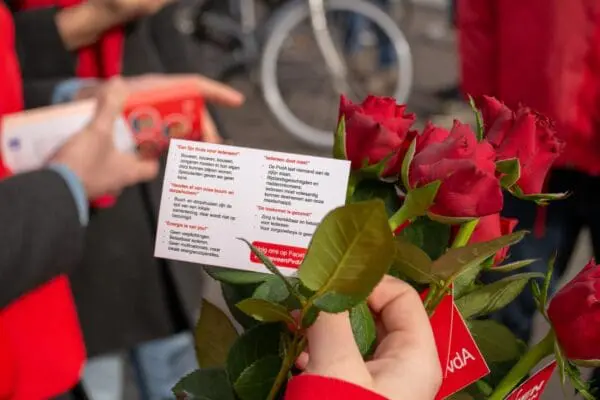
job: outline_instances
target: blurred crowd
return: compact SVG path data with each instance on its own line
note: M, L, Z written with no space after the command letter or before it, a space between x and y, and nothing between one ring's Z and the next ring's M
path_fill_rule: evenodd
M197 368L191 331L200 305L202 280L198 267L153 257L154 237L165 162L163 158L156 160L119 152L112 142L112 125L121 111L128 91L160 84L190 82L208 102L233 108L243 105L244 96L233 89L197 74L175 20L179 5L176 0L12 0L0 5L0 116L26 109L92 98L99 100L94 119L51 158L44 170L13 176L0 164L0 275L0 399L42 399L65 392L73 399L122 399L124 374L122 353L128 354L142 399L156 400L172 398L171 389L180 377ZM556 282L565 271L579 233L585 226L591 230L593 251L600 256L600 213L595 206L600 194L600 72L600 3L596 0L460 0L449 2L449 25L431 32L431 36L458 35L460 82L435 94L442 100L463 101L462 94L495 96L513 109L521 103L549 117L566 147L552 171L545 192L570 192L571 197L542 209L507 195L505 216L519 219L519 228L535 232L511 250L516 259L540 259L528 268L543 271L556 250ZM530 339L535 305L529 289L497 316L526 342ZM208 110L204 119L205 140L218 143L223 140ZM90 207L90 201L107 194L119 196L112 207ZM394 62L382 41L379 55L381 68ZM364 23L356 19L347 33L349 38L364 28Z

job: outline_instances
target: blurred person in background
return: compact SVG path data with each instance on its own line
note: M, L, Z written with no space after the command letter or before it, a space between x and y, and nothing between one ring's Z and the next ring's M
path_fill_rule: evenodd
M126 189L113 207L93 209L87 232L82 266L69 275L90 360L86 370L84 382L92 397L99 400L120 398L123 390L123 362L119 352L129 351L143 399L162 399L170 396L170 390L180 377L196 367L192 337L189 331L195 321L201 297L201 272L198 266L153 258L153 253L165 160L161 159L159 176L153 181ZM25 104L31 107L89 97L95 93L100 82L113 75L124 74L129 87L139 88L159 83L165 79L162 73L183 73L178 76L196 85L206 101L228 106L239 106L244 99L240 93L201 76L188 74L195 69L186 50L184 38L174 25L178 4L165 0L92 0L85 2L48 2L44 0L26 0L11 4L16 24L19 57L24 80ZM205 113L204 128L206 139L213 142L221 141L211 119Z
M557 134L565 143L564 150L551 171L545 192L570 192L571 196L542 209L529 202L521 201L509 195L505 195L505 216L519 219L517 229L534 231L522 241L510 249L516 259L540 259L528 268L533 271L544 272L553 254L558 250L554 273L554 286L564 273L580 232L586 226L591 230L593 253L600 258L600 212L598 206L600 190L600 3L596 0L534 0L525 2L518 0L458 0L458 7L462 85L464 93L477 97L485 95L495 96L513 109L523 104L554 120ZM517 299L496 316L526 342L531 338L532 322L536 309L529 286ZM600 371L596 369L593 377L594 387L600 388Z

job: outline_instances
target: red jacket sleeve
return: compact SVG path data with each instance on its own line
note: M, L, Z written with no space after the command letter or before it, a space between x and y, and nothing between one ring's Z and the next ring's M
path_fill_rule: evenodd
M350 383L341 380L314 375L300 375L292 379L288 384L285 396L285 400L333 400L341 399L364 400L385 400L385 398L368 390Z

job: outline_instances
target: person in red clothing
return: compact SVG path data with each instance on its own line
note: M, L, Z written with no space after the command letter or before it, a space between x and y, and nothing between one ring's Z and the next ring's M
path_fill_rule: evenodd
M595 256L600 258L600 212L597 205L600 198L600 4L597 0L487 0L459 0L458 6L460 59L463 92L477 98L483 95L494 96L513 109L521 103L554 120L557 133L565 143L564 151L551 170L545 192L572 192L566 200L555 202L542 212L531 203L505 196L504 215L520 220L517 228L535 232L510 250L515 259L539 259L529 268L536 272L545 271L548 261L558 251L554 272L554 284L564 273L580 232L586 226L590 229ZM530 339L533 319L536 308L529 286L517 299L496 316L526 342ZM600 387L600 370L595 370L594 379L596 387Z
M434 400L442 380L442 372L429 319L419 295L411 286L395 278L386 276L369 297L369 306L377 316L379 337L377 348L371 361L364 361L355 342L348 314L321 314L313 326L307 330L308 351L300 356L296 364L304 373L292 379L288 385L285 400L323 400L332 399L373 400Z

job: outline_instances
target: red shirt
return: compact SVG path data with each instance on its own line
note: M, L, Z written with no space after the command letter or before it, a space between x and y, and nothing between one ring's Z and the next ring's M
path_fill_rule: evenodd
M386 400L385 398L363 388L344 381L313 375L300 375L292 379L288 384L285 396L285 400L336 400L340 399L357 400Z

